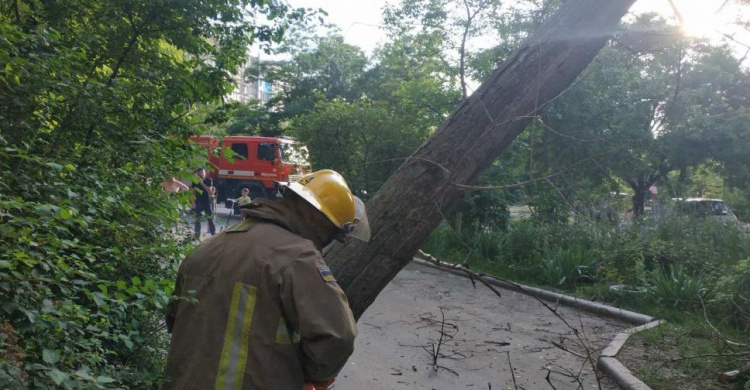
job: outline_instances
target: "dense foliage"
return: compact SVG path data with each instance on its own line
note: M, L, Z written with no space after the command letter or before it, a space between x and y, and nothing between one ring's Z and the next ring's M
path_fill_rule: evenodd
M253 41L266 43L279 40L287 24L304 19L309 12L289 9L284 3L240 0L112 1L4 0L0 2L0 191L0 378L1 388L155 388L159 385L165 348L162 313L171 293L174 268L189 246L176 235L177 205L189 202L188 196L170 198L160 190L160 183L171 175L188 173L203 159L182 141L192 130L191 110L195 104L214 102L228 92L230 75L245 58L246 47ZM265 14L270 17L267 24L250 23Z

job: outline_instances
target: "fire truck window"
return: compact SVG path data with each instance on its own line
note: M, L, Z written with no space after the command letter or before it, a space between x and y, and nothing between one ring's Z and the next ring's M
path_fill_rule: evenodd
M248 145L243 143L235 143L231 145L231 150L232 148L233 152L240 156L244 159L247 160L249 155L248 150Z
M261 143L258 145L258 149L257 158L260 160L275 161L275 151L274 144L270 143Z

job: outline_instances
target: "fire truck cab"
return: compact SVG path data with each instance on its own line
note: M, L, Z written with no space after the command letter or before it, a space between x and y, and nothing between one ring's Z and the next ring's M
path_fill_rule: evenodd
M193 136L190 140L207 149L210 166L208 170L208 176L214 181L214 185L217 189L217 199L221 201L239 198L242 188L249 188L251 198L273 198L277 196L278 190L276 183L288 181L295 176L302 173L300 165L288 162L286 155L295 142L293 139L252 136L227 136L220 140L213 136ZM233 157L225 156L225 150L233 151Z

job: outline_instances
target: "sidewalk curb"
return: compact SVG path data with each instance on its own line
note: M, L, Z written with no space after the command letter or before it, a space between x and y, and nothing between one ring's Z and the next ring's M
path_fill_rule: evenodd
M617 334L600 354L597 360L597 368L606 374L622 388L626 390L652 390L649 386L633 375L616 357L622 347L631 335L657 326L664 322L651 316L616 308L598 303L533 287L517 284L513 284L488 276L483 279L489 284L509 290L519 292L559 304L576 308L589 313L621 320L628 323L638 325ZM424 266L436 269L467 278L467 274L459 270L448 269L438 266L431 262L414 256L411 262Z

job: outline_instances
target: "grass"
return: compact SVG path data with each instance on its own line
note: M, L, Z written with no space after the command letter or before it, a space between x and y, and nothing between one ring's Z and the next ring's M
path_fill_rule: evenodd
M742 380L729 385L720 384L717 379L721 373L739 368L742 364L733 350L725 349L717 350L718 338L706 337L711 332L705 322L689 320L678 323L666 323L659 327L634 335L618 357L625 365L636 372L641 379L654 389L743 389L747 382Z

